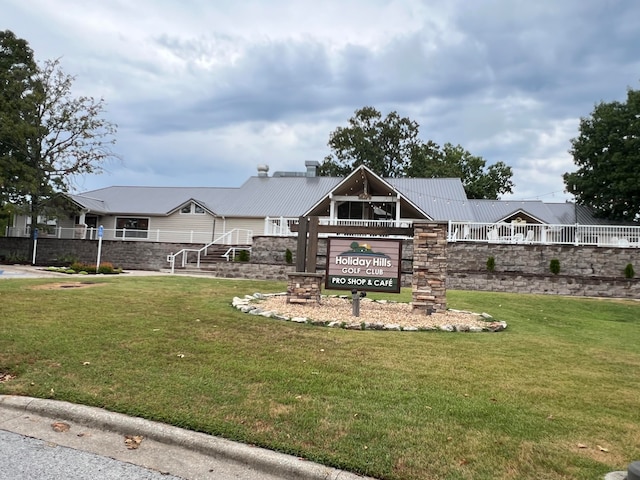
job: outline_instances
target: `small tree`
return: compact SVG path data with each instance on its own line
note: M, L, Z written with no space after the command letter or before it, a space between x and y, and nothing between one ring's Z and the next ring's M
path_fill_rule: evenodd
M557 275L559 274L560 270L560 261L557 259L553 259L550 261L550 265L549 267L552 274Z
M489 256L491 257L488 257L486 264L487 271L492 273L495 269L495 259L493 256Z
M635 274L635 272L632 264L630 263L628 264L627 264L624 270L624 274L625 278L630 279L634 278Z

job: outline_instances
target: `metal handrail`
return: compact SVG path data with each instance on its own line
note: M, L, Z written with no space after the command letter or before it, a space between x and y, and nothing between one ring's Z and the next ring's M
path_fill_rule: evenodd
M186 248L179 251L174 254L172 253L167 256L167 260L171 265L171 273L173 274L175 270L175 258L182 254L182 268L186 267L188 252L197 252L197 268L200 268L200 264L202 253L206 256L209 248L215 244L224 244L223 240L227 238L232 239L234 234L238 241L240 232L245 232L247 240L253 236L252 230L244 229L234 229L222 235L198 249L192 249ZM223 256L229 261L228 254L230 250L237 247L231 247ZM250 250L250 248L242 248L246 250Z

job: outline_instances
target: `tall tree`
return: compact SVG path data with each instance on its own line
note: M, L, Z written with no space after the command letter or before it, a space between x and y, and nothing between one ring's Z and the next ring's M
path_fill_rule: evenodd
M62 72L59 60L45 61L43 65L34 65L33 54L24 40L18 40L11 31L0 32L0 84L2 88L0 108L0 117L10 119L0 130L0 177L7 199L17 204L28 205L33 225L37 223L38 215L45 213L47 205L52 205L51 198L57 194L71 189L76 176L91 173L101 173L103 162L116 155L110 150L115 141L116 126L102 117L104 110L104 100L85 96L73 97L71 89L75 78Z
M632 221L640 219L640 135L640 91L628 89L626 102L602 102L596 105L590 116L580 120L580 135L572 140L570 152L578 168L575 172L563 174L566 190L574 195L577 203L588 206L594 211L595 215L613 220L627 220Z
M36 136L37 122L37 114L34 100L34 79L38 71L34 56L26 41L18 38L10 31L0 31L0 206L6 202L22 200L28 190L27 186L35 173L29 162L27 152L31 146L31 139Z
M360 165L364 165L383 177L424 177L428 178L457 177L461 179L469 198L480 198L497 199L500 194L512 192L512 169L500 161L487 167L486 162L482 157L474 156L460 146L454 146L448 143L442 147L431 141L425 143L418 138L419 126L416 122L405 117L400 117L395 110L382 119L382 114L373 107L363 107L355 112L347 127L339 127L330 134L328 145L333 152L325 158L320 171L321 175L344 176Z
M355 112L354 116L349 120L349 127L339 127L330 134L328 145L333 153L326 157L321 167L321 175L344 176L360 165L365 165L383 177L397 177L402 176L412 151L419 144L417 123L405 117L400 117L395 111L390 113L383 119L381 113L372 107L363 107Z
M467 197L473 199L497 199L502 194L512 192L513 183L511 179L513 174L511 168L502 162L497 162L487 167L486 162L482 157L473 155L459 144L455 146L447 142L442 148L430 141L420 147L412 157L410 164L406 171L407 176L412 177L435 178L451 177L460 178L463 184Z

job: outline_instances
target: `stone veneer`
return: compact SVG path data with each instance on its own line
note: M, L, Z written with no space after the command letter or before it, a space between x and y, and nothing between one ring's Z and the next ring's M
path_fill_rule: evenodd
M412 305L413 310L421 311L429 315L437 311L446 311L447 244L447 223L432 222L434 223L414 223L413 256Z
M640 298L640 278L625 279L623 272L626 265L631 264L640 271L640 248L624 248L560 245L491 244L472 242L459 242L447 244L446 289L503 291L517 293L538 293L606 297ZM227 262L211 265L201 271L220 277L260 279L286 281L289 273L295 270L296 237L254 236L250 262ZM169 268L166 255L186 247L193 248L200 246L193 244L173 244L119 240L115 241L103 241L102 259L126 270L159 270ZM89 263L96 260L97 241L44 238L38 240L37 266L61 265L61 259L72 255L80 261ZM0 261L3 257L31 259L28 238L0 237ZM412 285L412 267L413 247L411 239L402 243L402 286ZM322 237L319 241L317 263L319 273L324 270L326 261L326 241ZM550 276L549 265L552 258L560 259L561 275ZM495 257L496 271L491 275L485 270L488 256ZM294 254L294 264L286 264L285 257L287 247ZM195 255L190 255L190 261L195 263Z
M320 303L322 282L325 274L319 273L297 272L292 272L288 274L287 297L287 303Z

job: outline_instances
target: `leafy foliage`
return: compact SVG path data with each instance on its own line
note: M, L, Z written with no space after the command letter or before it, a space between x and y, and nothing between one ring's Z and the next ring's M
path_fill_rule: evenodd
M492 273L493 272L495 271L495 259L493 256L489 256L487 260L486 265L487 271Z
M635 274L635 272L632 264L630 263L628 264L627 264L624 270L624 275L626 279L630 279L634 278Z
M52 202L58 192L68 191L73 185L74 178L78 175L101 172L103 163L110 158L116 157L109 148L115 143L116 126L103 118L104 101L85 96L73 97L71 90L74 78L62 72L59 60L45 61L43 65L37 65L33 58L33 53L24 40L17 39L11 31L0 32L0 121L0 181L2 185L3 201L10 201L20 205L29 205L33 226L38 215L46 215L46 209L61 207Z
M577 202L591 208L597 216L615 220L637 220L640 216L640 185L637 180L640 176L640 91L628 89L626 102L602 102L596 105L590 116L580 120L580 136L571 140L572 146L570 152L578 169L572 173L565 173L563 176L567 191L574 194Z
M550 266L549 266L551 273L555 275L559 274L560 270L560 261L557 259L551 259L550 262Z
M364 165L383 177L416 177L431 178L454 177L461 178L468 198L479 198L497 199L500 194L511 193L513 185L511 168L500 161L487 168L484 158L472 154L459 145L445 144L443 148L431 141L424 143L419 137L419 127L418 123L405 117L401 117L394 111L383 118L381 113L374 108L369 106L358 109L345 127L339 127L330 134L328 145L333 152L325 158L320 170L320 175L333 176L344 176L360 165Z

